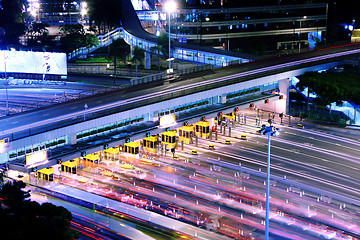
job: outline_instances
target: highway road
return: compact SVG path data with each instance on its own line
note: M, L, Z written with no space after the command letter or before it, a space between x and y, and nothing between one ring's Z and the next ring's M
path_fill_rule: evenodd
M25 113L15 116L11 116L4 118L0 127L0 134L5 135L16 129L28 129L36 123L47 121L53 123L59 121L61 116L67 116L67 119L79 116L85 113L91 113L97 109L102 110L111 106L119 106L125 100L132 102L141 99L145 99L146 95L151 96L155 96L161 93L170 93L178 89L191 86L198 86L201 84L208 84L211 82L215 82L252 74L260 73L266 70L271 70L313 61L316 59L320 59L327 54L340 54L339 50L359 51L359 45L351 45L338 48L332 48L321 51L316 51L276 58L259 61L254 62L224 69L218 69L206 72L202 72L200 77L197 73L195 76L187 76L181 81L174 82L167 85L153 85L139 86L120 91L116 91L90 98L82 99L53 106L51 112L47 109L41 109L37 111ZM88 110L84 110L85 102L88 106Z
M73 77L73 79L79 82L68 82L65 84L62 83L57 85L53 84L41 84L9 85L7 91L4 85L0 85L0 116L4 116L6 112L6 101L8 101L10 114L14 114L28 111L61 103L80 98L95 95L107 91L111 91L118 88L114 86L104 85L99 84L104 79L100 78L97 84L91 83L81 83L81 77ZM89 82L95 81L96 79L90 77ZM129 83L129 81L123 79L120 81Z

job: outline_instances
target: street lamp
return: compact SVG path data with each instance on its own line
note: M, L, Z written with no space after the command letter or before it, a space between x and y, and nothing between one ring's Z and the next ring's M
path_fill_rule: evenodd
M171 18L171 13L175 11L177 7L176 3L174 1L170 0L166 2L164 6L165 7L165 11L169 13L168 14L169 19L168 23L169 29L168 27L169 43L169 57L168 62L169 60L169 66L168 73L171 73L171 60L172 62L171 55L171 43L170 32Z
M301 51L301 27L302 19L300 19L300 25L299 40L299 54ZM306 19L307 17L308 16L303 16L303 19Z
M80 12L84 26L86 23L85 17L88 13L88 7L87 2L83 1L80 6L81 6L80 11Z
M278 134L277 128L276 130L275 127L271 126L271 120L269 120L270 125L269 127L265 127L260 130L263 135L267 135L268 137L268 145L267 164L267 172L266 191L266 208L265 227L265 240L268 240L269 238L269 205L270 185L270 136L277 136Z

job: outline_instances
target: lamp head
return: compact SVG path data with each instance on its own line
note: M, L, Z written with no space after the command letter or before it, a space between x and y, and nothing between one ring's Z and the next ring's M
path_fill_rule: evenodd
M166 12L171 13L175 11L177 7L177 6L176 2L172 0L168 0L165 4L164 7Z

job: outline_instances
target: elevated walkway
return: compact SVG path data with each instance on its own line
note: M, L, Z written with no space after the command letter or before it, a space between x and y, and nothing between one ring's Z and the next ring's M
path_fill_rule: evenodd
M81 48L74 51L68 56L69 59L76 58L80 58L85 56L100 47L105 47L112 43L112 41L119 38L123 38L130 46L137 46L143 49L147 52L151 52L150 48L156 45L156 36L153 35L147 32L143 29L131 2L131 0L120 0L122 12L121 11L122 20L121 18L122 27L115 29L104 35L99 36L100 44L97 46L89 48ZM173 48L172 56L180 60L199 63L200 64L210 64L215 67L222 67L237 63L242 63L249 62L249 58L234 52L227 51L203 46L195 46L188 44L173 41L171 45ZM176 38L176 34L169 34L172 39Z

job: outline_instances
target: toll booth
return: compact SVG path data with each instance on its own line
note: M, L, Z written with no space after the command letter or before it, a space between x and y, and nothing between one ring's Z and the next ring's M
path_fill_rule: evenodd
M194 127L191 125L187 126L183 126L179 128L177 128L179 139L180 143L182 141L187 144L189 144L191 143L191 139L194 135Z
M77 172L77 161L73 160L71 160L66 162L65 162L61 164L61 171L64 172L70 173L72 174L76 174Z
M161 135L161 144L168 149L172 149L176 148L177 143L176 138L176 130L172 130L170 131L162 132Z
M128 142L130 143L125 143L124 145L123 152L126 153L130 154L135 155L139 154L139 142Z
M84 162L83 160L83 165L91 167L96 167L98 165L99 161L99 155L96 151L96 153L89 154L84 157L83 158Z
M37 175L39 179L43 179L49 181L53 181L54 171L52 167L48 167L37 171Z
M210 132L210 122L208 121L203 121L195 123L195 127L194 128L196 137L197 136L205 139L209 138Z
M111 148L105 149L104 152L104 156L103 154L104 158L102 159L107 160L114 161L118 160L117 154L118 156L120 149L119 151L119 147L113 147Z
M143 138L143 152L146 153L155 154L157 153L158 141L158 137L156 136L151 136Z
M223 120L227 121L226 120L232 121L235 120L235 114L236 113L232 112L231 113L223 115Z

